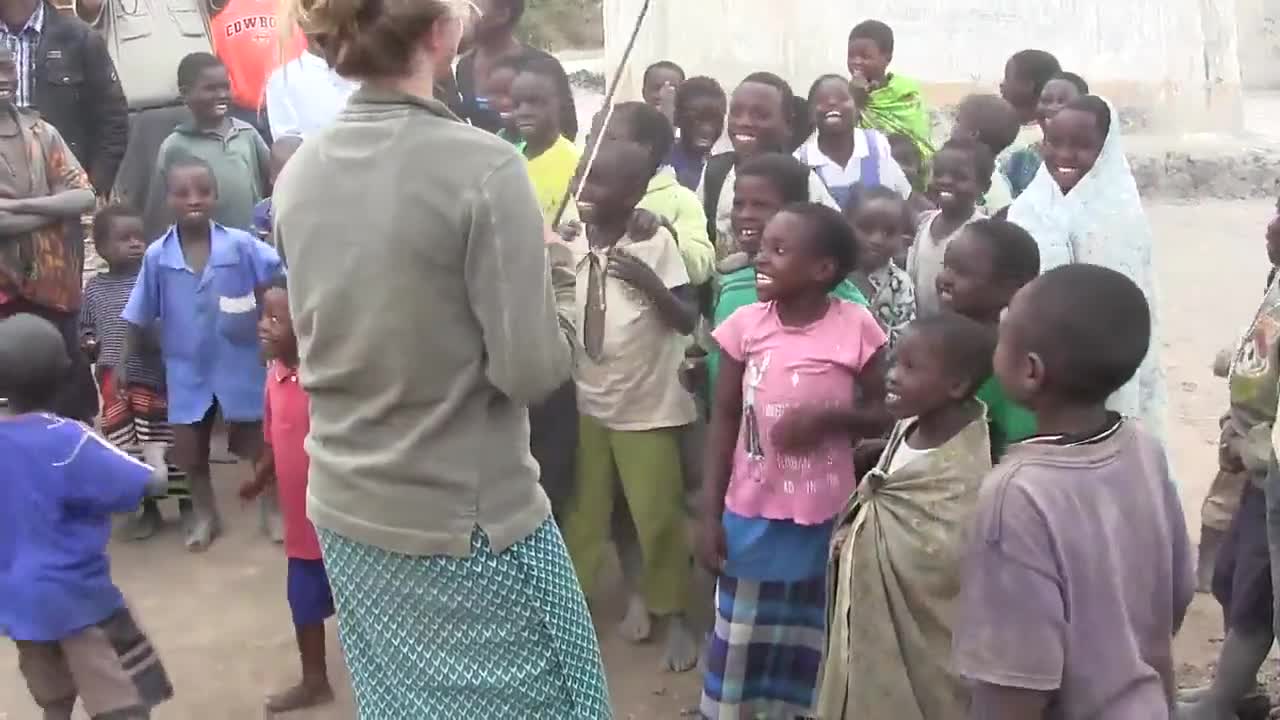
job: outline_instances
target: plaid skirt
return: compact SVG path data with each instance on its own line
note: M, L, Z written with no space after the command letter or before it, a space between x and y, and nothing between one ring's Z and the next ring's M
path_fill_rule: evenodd
M340 638L350 671L359 720L492 720L500 717L527 720L605 720L612 717L599 646L584 597L555 523L549 519L532 535L500 553L493 553L486 535L477 528L472 534L471 557L409 556L366 545L317 528L337 608Z
M706 651L703 694L700 706L701 717L710 720L738 720L742 718L790 718L811 716L815 690L825 642L826 583L823 577L797 582L761 582L722 576L717 580L715 627Z

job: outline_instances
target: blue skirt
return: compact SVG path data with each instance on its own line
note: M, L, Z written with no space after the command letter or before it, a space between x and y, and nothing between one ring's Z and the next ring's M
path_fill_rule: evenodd
M477 528L472 535L472 555L467 558L403 555L356 542L319 528L318 532L337 607L340 638L350 670L359 720L490 720L501 718L564 720L604 720L612 717L600 651L587 606L556 524L549 519L530 536L497 555L491 549L486 535Z

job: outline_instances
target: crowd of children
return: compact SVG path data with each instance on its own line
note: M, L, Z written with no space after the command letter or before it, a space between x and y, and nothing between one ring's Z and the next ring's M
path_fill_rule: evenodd
M645 71L642 102L619 103L592 125L587 153L575 145L562 69L525 47L486 60L480 88L491 130L519 149L543 215L574 257L574 380L531 412L531 444L580 583L590 594L611 539L637 552L624 566L640 597L628 636L647 638L650 615L665 628L664 668L683 672L703 660L702 718L1157 718L1174 709L1172 640L1190 600L1193 559L1153 410L1160 387L1150 254L1091 251L1049 198L1111 189L1124 163L1111 107L1043 50L1011 57L999 95L973 94L959 103L950 137L937 145L918 84L890 70L895 42L890 27L872 19L849 33L846 75L822 75L800 101L780 76L755 71L731 91L664 60ZM191 54L177 70L191 118L161 145L151 186L135 207L111 205L97 213L92 237L108 269L87 284L81 312L83 351L95 361L102 394L101 434L146 461L135 462L49 412L49 374L68 362L53 329L28 316L0 322L0 390L13 416L0 421L0 445L24 467L6 502L36 509L0 530L0 597L0 631L18 641L23 671L47 718L68 718L78 693L94 717L142 717L173 690L107 573L105 551L111 513L133 512L129 535L149 538L161 525L160 499L177 496L188 549L205 550L222 531L209 465L216 421L223 423L230 451L253 465L239 492L245 501L263 496L263 530L283 541L302 673L300 684L266 701L275 713L331 700L323 623L336 612L318 538L306 516L308 414L281 255L273 245L270 188L302 140L278 137L270 148L253 127L232 117L228 71L210 54ZM1213 587L1229 610L1222 679L1187 703L1190 718L1227 717L1272 642L1269 576L1262 481L1274 467L1275 284L1231 370L1233 459L1250 474ZM715 576L714 623L703 645L690 620L693 556ZM33 577L56 550L88 568L52 578ZM695 544L687 537L686 477L700 481ZM697 424L709 423L701 471L688 454ZM618 500L624 500L635 539L617 533ZM143 217L168 217L167 227L143 227Z

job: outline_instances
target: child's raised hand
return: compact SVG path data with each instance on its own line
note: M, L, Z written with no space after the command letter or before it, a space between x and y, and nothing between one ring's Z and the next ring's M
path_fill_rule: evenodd
M677 91L677 85L668 82L664 84L658 93L658 108L670 122L674 122L675 114Z
M646 209L636 208L629 220L627 227L627 235L634 241L643 241L651 239L664 224L663 218Z
M665 285L652 268L641 260L623 249L616 247L609 252L608 274L625 282L651 297L667 290Z
M569 220L561 223L556 232L548 231L547 238L547 244L552 244L556 242L571 243L581 234L581 223L577 220Z
M771 428L770 437L773 445L779 450L788 454L799 454L815 448L830 431L830 422L825 409L814 407L795 407L787 410Z

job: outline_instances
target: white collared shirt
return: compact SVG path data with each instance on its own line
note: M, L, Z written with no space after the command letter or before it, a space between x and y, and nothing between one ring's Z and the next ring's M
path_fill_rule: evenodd
M324 59L306 50L296 59L276 69L269 77L266 88L266 99L268 119L272 136L278 138L287 135L307 136L331 124L339 113L358 84L342 77L330 68Z
M842 166L823 153L819 147L816 133L795 152L795 157L815 171L828 187L847 187L858 183L861 178L861 164L871 151L866 129L857 128L854 133L855 141L853 154L846 165ZM893 159L887 138L877 133L876 149L878 156L880 184L897 192L905 199L911 195L912 187L898 163Z

